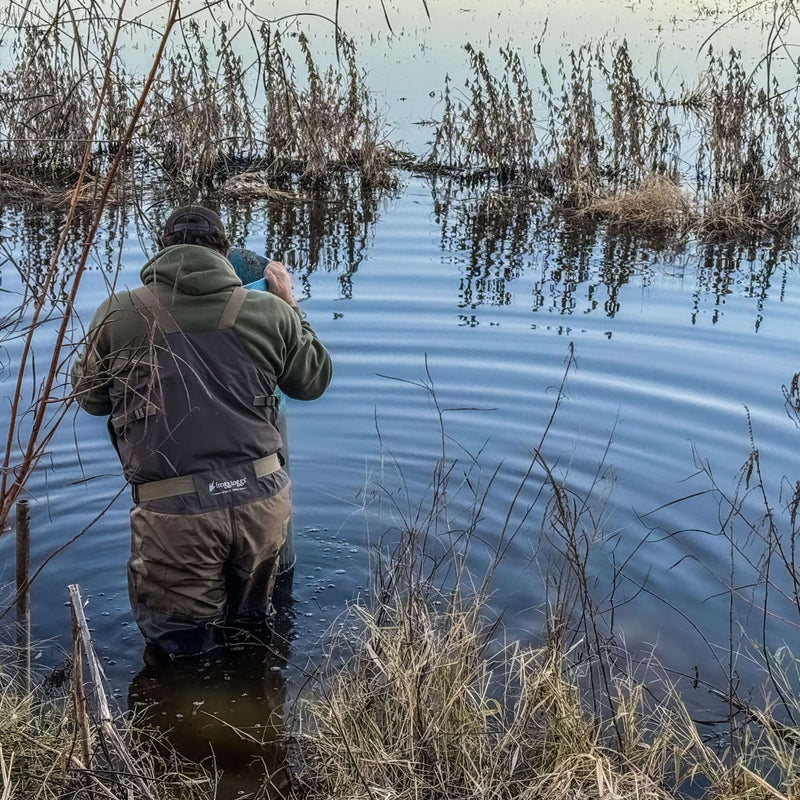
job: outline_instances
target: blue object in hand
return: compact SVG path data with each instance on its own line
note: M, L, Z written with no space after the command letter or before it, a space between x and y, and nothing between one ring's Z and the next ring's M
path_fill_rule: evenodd
M264 269L269 262L267 258L245 248L231 248L228 252L227 256L237 275L242 281L244 288L266 291L270 291L268 283L263 275Z

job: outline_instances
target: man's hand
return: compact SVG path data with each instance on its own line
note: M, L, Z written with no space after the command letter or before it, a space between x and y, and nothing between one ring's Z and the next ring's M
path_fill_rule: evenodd
M282 299L290 305L296 305L293 295L291 277L287 269L282 263L275 261L270 261L264 269L264 278L266 279L270 292Z

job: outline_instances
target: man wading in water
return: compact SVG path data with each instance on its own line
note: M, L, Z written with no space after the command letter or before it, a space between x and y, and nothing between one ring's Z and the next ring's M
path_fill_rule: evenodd
M271 293L244 290L226 255L229 245L221 220L214 212L196 205L177 209L168 219L160 240L161 251L141 269L142 287L114 294L95 312L84 348L71 369L78 404L92 415L109 415L109 430L133 492L131 556L128 566L129 593L134 615L146 642L170 657L201 654L224 643L226 627L256 626L265 622L290 515L290 480L282 468L281 439L277 429L277 388L293 399L316 400L328 387L332 372L330 357L297 307L293 297L290 277L284 265L271 261L264 271Z

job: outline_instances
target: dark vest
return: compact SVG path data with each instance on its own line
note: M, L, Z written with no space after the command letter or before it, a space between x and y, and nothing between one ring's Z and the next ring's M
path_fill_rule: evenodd
M277 426L276 376L251 358L232 326L248 293L240 287L234 289L215 329L183 331L149 288L142 285L131 296L148 323L149 339L146 345L125 355L127 360L116 373L110 391L112 410L109 426L128 482L143 483L251 462L278 451L283 446Z

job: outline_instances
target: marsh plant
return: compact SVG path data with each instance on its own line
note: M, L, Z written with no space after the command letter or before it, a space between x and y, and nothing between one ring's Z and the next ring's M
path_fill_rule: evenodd
M424 166L458 174L466 179L493 178L501 188L508 185L523 186L554 208L654 232L667 232L679 237L691 230L710 240L789 235L796 229L799 212L796 166L800 152L800 108L796 90L784 91L770 71L761 87L758 82L762 72L748 72L739 53L718 54L709 46L706 66L693 87L682 86L678 93L669 93L657 68L644 78L637 75L625 40L615 45L584 45L560 60L554 77L540 60L537 88L516 54L501 48L498 69L490 70L487 56L466 45L471 73L463 99L457 96L446 78L440 117L432 122L433 141Z
M341 35L338 48L339 61L325 68L318 65L304 32L293 32L291 53L284 43L280 28L253 18L234 31L225 23L188 15L179 41L171 41L160 59L154 84L127 149L128 160L148 168L143 180L170 185L187 196L221 187L230 176L244 172L262 175L262 195L267 195L275 178L295 176L309 183L322 184L334 173L355 169L367 183L391 183L390 164L396 154L388 139L386 121L368 90L352 43ZM87 144L91 150L90 175L99 175L119 146L143 77L128 74L117 49L102 33L97 44L76 38L66 23L34 25L29 17L17 30L6 56L11 62L0 71L0 188L7 197L39 197L63 202L63 189L74 185ZM95 46L109 54L106 62L92 55ZM91 117L99 100L100 112L95 125ZM260 184L251 180L248 191L253 194Z

